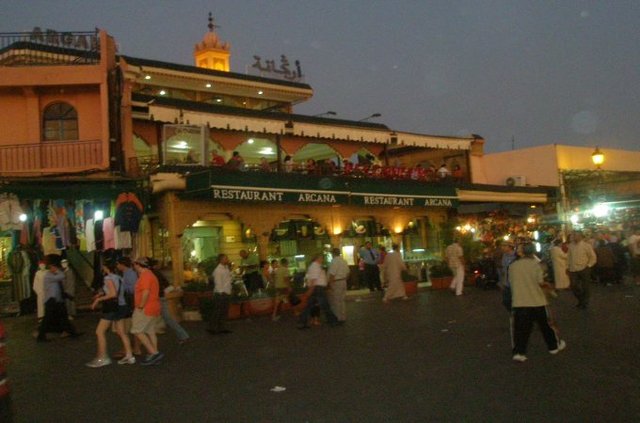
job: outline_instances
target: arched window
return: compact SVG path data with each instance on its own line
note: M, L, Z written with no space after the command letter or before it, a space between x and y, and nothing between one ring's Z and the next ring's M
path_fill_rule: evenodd
M58 102L50 105L45 108L43 115L43 141L49 141L72 140L78 140L78 119L76 109L68 103Z

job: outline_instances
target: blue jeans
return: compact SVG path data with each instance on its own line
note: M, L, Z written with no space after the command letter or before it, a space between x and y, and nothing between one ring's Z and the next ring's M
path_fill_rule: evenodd
M322 286L315 286L309 298L306 306L299 319L299 323L307 326L312 308L317 305L325 315L328 323L331 325L337 324L338 319L332 311L329 305L326 292L326 287Z
M161 315L165 323L175 332L177 337L180 342L189 338L189 334L185 330L172 316L169 311L167 299L165 298L160 298L161 302Z

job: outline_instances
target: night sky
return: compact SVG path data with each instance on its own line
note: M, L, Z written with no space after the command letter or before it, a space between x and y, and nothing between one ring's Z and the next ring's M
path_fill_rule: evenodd
M300 60L306 81L316 92L312 100L296 107L295 113L316 114L331 110L338 113L337 118L357 120L379 112L382 116L371 121L385 124L394 130L439 135L467 135L473 132L485 137L487 152L510 150L514 139L515 148L554 143L640 150L640 1L556 1L482 0L444 1L298 0L186 0L74 1L32 0L18 1L0 0L0 32L30 31L36 26L62 31L81 31L103 28L116 38L120 53L132 56L193 65L192 50L207 30L207 13L212 10L221 40L232 43L232 71L242 73L253 63L253 55L275 60L285 53L291 62Z

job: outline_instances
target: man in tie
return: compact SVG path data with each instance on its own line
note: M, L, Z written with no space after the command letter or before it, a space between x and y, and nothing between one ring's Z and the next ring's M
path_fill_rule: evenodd
M382 291L378 265L380 260L380 254L378 250L372 247L371 241L367 241L364 246L360 248L359 253L360 258L364 261L364 279L368 286L371 292L377 291Z

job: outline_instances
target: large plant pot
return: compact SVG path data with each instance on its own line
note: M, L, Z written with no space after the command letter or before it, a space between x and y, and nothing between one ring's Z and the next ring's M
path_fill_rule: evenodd
M437 289L441 290L444 289L448 289L451 284L453 277L451 276L448 276L444 277L432 277L430 278L431 282L431 289Z
M264 298L252 299L245 302L245 307L249 315L257 316L258 315L265 315L273 313L274 299L270 297Z
M418 291L418 282L416 281L407 281L409 282L404 282L405 292L407 296L409 296L416 295Z
M228 313L228 319L231 320L238 319L242 317L243 317L244 307L244 303L230 303Z
M183 291L182 302L184 308L194 308L198 309L200 305L200 298L208 298L210 299L214 297L212 291Z

